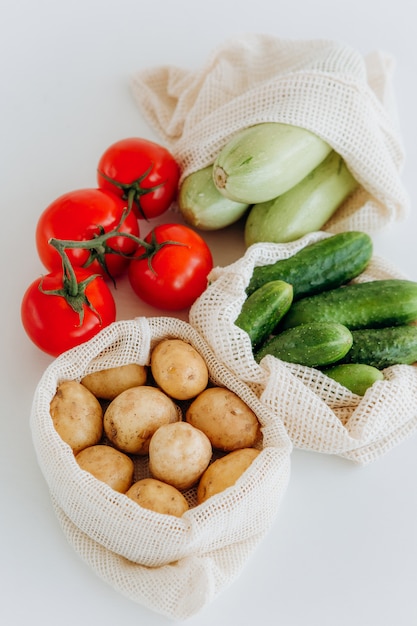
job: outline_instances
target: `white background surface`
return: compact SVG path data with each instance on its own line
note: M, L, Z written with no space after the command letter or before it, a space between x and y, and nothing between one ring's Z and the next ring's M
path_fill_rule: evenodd
M51 359L37 350L24 335L20 323L20 300L28 284L44 271L35 252L34 229L41 211L57 196L71 189L95 185L95 165L103 150L114 141L133 134L155 139L136 109L128 87L131 73L151 65L174 64L196 69L216 45L231 36L245 32L264 32L287 38L328 38L341 41L366 54L378 48L395 56L395 88L407 158L404 179L411 198L412 212L406 221L375 237L375 249L410 277L417 280L415 263L417 134L417 43L415 35L414 0L352 0L342 3L326 0L281 2L273 0L169 1L111 0L2 0L0 7L0 64L1 316L1 389L0 470L1 489L0 576L0 622L6 626L72 624L102 626L164 625L169 621L121 596L89 570L66 542L52 511L46 486L37 466L29 428L30 407L35 386ZM273 528L238 580L206 609L186 622L191 626L263 624L281 626L411 626L417 623L417 495L414 481L417 474L417 436L412 437L366 469L343 460L294 450L290 485ZM239 235L232 230L209 238L217 265L233 261L243 249ZM119 319L149 313L122 285L119 290Z

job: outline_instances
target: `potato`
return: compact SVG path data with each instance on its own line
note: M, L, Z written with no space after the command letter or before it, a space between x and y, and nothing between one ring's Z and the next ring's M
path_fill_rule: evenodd
M126 493L127 496L143 507L160 513L180 517L189 507L187 501L181 492L172 486L153 478L145 478L133 484Z
M178 400L186 400L194 397L207 387L209 375L207 366L203 358L194 347L182 340L178 339L164 339L156 345L151 354L151 371L157 385L171 397Z
M151 439L149 447L149 469L153 477L172 485L178 489L187 489L196 483L210 462L212 454L212 447L208 438L203 432L184 422L178 422L160 427L155 433Z
M85 470L93 475L99 480L107 484L113 489L121 493L125 493L132 484L134 471L134 464L130 457L110 446L97 444L84 449L77 454L75 458L81 469Z
M187 409L185 417L187 422L204 432L210 440L213 447L225 451L230 451L242 448L252 447L260 437L260 426L256 415L239 396L225 388L213 387L207 389L200 393Z
M231 452L213 462L202 475L197 488L197 503L201 504L214 495L221 492L235 484L252 462L258 455L260 451L254 448L246 448Z
M63 440L71 447L75 454L87 447L98 443L101 438L103 430L103 412L100 403L94 395L80 383L69 379L59 384L50 404L50 413L55 429Z
M102 370L88 374L82 378L81 383L88 389L98 398L109 400L113 399L122 392L129 388L145 384L147 379L147 370L145 366L133 363L125 365Z
M130 454L144 455L148 453L150 439L156 430L162 425L178 421L181 416L173 400L160 390L151 386L144 385L125 390L110 402L104 414L104 430L109 440L117 449Z

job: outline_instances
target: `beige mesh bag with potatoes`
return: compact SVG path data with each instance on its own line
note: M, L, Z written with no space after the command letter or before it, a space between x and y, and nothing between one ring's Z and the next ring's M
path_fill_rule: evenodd
M384 379L374 383L363 396L356 395L318 369L285 362L269 355L257 363L254 359L249 335L235 325L235 321L246 298L246 291L255 266L272 264L280 259L288 258L304 247L331 235L323 232L315 232L289 244L253 244L241 259L224 268L214 268L209 277L210 284L206 291L194 304L190 312L190 322L205 338L219 359L255 392L261 400L284 424L294 447L344 457L363 465L377 459L417 430L417 367L413 365L394 365L383 370ZM359 282L405 277L381 257L373 256L365 271L351 282Z
M31 426L34 445L41 470L48 485L55 512L70 543L81 557L101 578L130 599L170 618L182 620L196 613L236 579L253 550L272 526L288 484L291 444L283 426L271 408L260 402L252 390L223 366L200 335L186 322L172 318L159 317L117 322L105 329L90 341L61 355L48 367L37 386L31 416ZM88 373L132 363L148 365L152 348L164 338L178 338L192 345L205 359L212 384L225 387L237 394L255 413L261 426L262 438L257 446L260 452L235 484L200 504L196 504L196 488L192 487L185 492L190 508L180 517L159 513L141 506L78 466L71 447L60 438L51 418L50 404L59 383L65 380L79 381ZM139 456L134 459L136 480L149 476L148 460Z
M394 63L390 56L378 51L364 57L348 46L327 40L286 40L263 34L245 34L226 41L212 52L204 65L197 69L189 70L171 65L152 67L137 72L131 80L135 100L143 116L161 139L171 150L181 166L182 178L213 163L219 151L233 135L243 128L264 122L280 122L305 128L327 141L343 158L360 186L344 203L325 226L325 230L333 233L349 229L374 232L405 216L408 210L409 200L400 178L404 157L391 81Z

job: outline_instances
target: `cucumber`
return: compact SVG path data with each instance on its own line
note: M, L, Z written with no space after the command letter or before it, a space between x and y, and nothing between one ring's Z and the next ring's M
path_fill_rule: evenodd
M348 363L344 364L339 364L326 368L322 372L354 393L361 396L365 395L367 389L371 387L376 381L385 379L383 373L375 367L364 363Z
M180 187L178 194L178 207L186 223L201 230L218 230L230 225L240 219L249 208L248 204L235 202L227 198L218 191L214 184L212 174L213 166L211 165L189 175L183 182Z
M346 326L350 329L369 328L392 326L408 323L417 319L417 282L399 279L387 279L360 283L353 283L334 289L300 299L292 305L282 321L281 328L285 329L314 321L327 322L337 322Z
M332 149L329 144L312 132L296 126L274 122L256 124L241 130L234 135L219 152L213 165L213 177L214 183L221 193L232 200L249 204L253 204L270 200L284 193L298 183L322 161Z
M250 281L246 291L249 295L263 284L270 281L279 279L292 284L294 300L326 290L335 288L350 281L365 270L372 256L373 250L372 238L367 234L359 231L346 231L326 238L305 247L287 259L282 259L270 265L260 266L255 267Z
M247 247L258 242L269 242L284 243L293 241L311 232L320 230L341 205L359 185L350 172L341 156L333 150L321 163L300 182L285 193L272 200L254 205L249 212L245 225L244 234L245 243Z
M295 327L282 332L267 340L255 354L255 359L258 363L265 356L270 354L284 361L314 367L319 367L335 363L344 357L352 345L352 333L344 326L337 323L324 323L316 322Z
M246 299L235 322L236 325L248 333L254 349L267 338L288 310L292 302L293 289L291 285L283 281L277 280L265 284Z
M374 367L380 370L398 364L406 364L411 365L417 361L417 326L411 325L402 325L392 327L352 330L353 343L351 348L347 354L342 358L342 363L363 363Z

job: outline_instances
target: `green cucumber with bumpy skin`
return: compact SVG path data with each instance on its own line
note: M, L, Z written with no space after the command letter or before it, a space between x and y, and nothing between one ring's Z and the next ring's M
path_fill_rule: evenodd
M323 373L331 378L349 390L357 395L363 396L370 387L377 381L384 380L384 375L380 370L373 366L362 363L346 363L344 364L338 364L324 369Z
M352 330L353 343L351 348L347 354L342 358L341 362L346 363L364 363L373 366L380 370L398 364L404 364L411 365L417 361L417 326L411 325L403 325L391 327L368 329Z
M417 319L417 282L400 279L386 279L360 283L353 283L308 297L302 298L293 304L281 323L281 329L289 328L314 321L327 322L337 322L346 326L350 329L369 328L392 326L409 323Z
M255 354L255 359L258 363L268 354L284 361L314 367L321 367L335 363L344 357L352 346L352 333L344 326L337 323L313 323L302 325L282 332L267 340Z
M255 348L267 338L288 310L292 302L293 296L293 289L291 285L283 281L277 280L265 284L246 299L242 306L241 311L234 323L249 335L253 348Z
M186 223L201 230L210 231L224 228L239 220L249 208L248 204L235 202L227 198L218 191L214 184L212 176L213 166L211 165L189 175L182 183L179 189L177 202L180 211Z
M250 209L245 225L244 234L246 247L258 242L264 242L287 243L300 238L308 233L321 230L327 222L341 205L353 192L359 185L350 172L341 156L333 150L323 161L298 184L285 193L269 201L256 204Z
M220 192L231 200L251 204L267 201L284 193L297 184L322 161L323 161L332 149L329 144L312 132L296 126L274 122L266 122L242 129L233 136L218 153L213 166L213 181Z
M346 231L322 239L303 248L289 258L279 260L272 264L255 267L250 281L246 291L249 295L263 284L270 281L279 279L292 284L294 300L340 286L356 277L365 270L371 259L373 251L373 245L371 237L366 233L359 231Z

